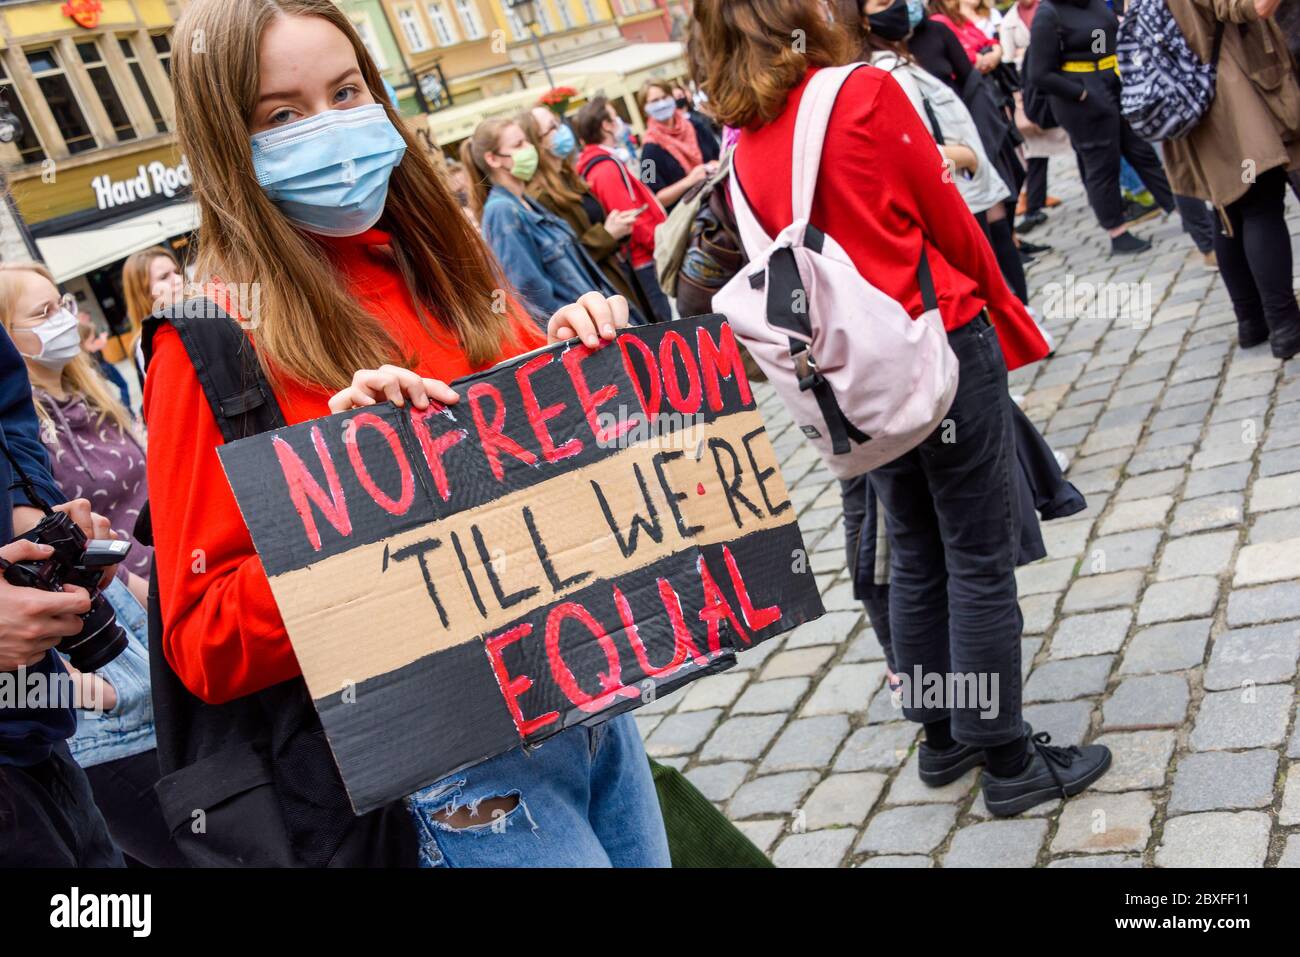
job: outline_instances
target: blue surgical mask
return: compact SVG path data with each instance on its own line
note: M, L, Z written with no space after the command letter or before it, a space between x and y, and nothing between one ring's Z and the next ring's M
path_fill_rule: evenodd
M925 12L924 0L906 0L909 23L914 30L924 18Z
M647 104L646 109L646 113L653 119L661 123L666 123L671 120L677 109L675 102L667 98L663 98Z
M392 169L400 162L407 145L379 103L342 110L328 110L288 125L257 133L252 138L252 155L257 181L288 219L306 231L332 237L357 235L373 226L383 213Z
M567 125L561 124L555 130L549 146L550 151L557 157L562 159L568 157L576 147L576 140L572 131Z

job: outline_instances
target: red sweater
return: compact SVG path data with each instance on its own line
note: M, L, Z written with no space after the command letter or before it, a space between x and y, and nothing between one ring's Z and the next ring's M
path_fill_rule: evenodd
M639 268L654 262L654 228L668 217L652 191L605 147L595 144L585 146L577 160L576 169L580 171L591 169L584 176L592 192L607 213L616 210L636 209L644 205L648 207L635 221L628 242L629 254L633 268ZM593 164L593 160L602 156L612 157L612 161L602 160Z
M850 75L838 97L829 121L811 216L812 223L836 240L869 282L901 303L915 319L924 310L916 271L925 242L943 321L948 331L964 326L988 306L1009 370L1045 357L1049 348L1028 313L1006 285L988 241L955 186L947 177L936 146L905 93L887 72L863 66ZM784 111L768 125L742 130L733 166L761 225L772 237L792 221L791 160L795 119L810 72L791 92Z
M207 703L219 703L250 694L301 674L264 572L216 454L223 439L177 332L166 326L157 333L144 393L144 414L149 427L148 476L164 627L163 649L168 662L188 688ZM418 355L415 372L448 382L475 371L450 335L436 339L423 330L397 269L378 248L390 240L386 233L373 229L352 238L321 240L332 265L339 270L357 300L393 334L405 355ZM281 388L276 397L288 423L295 424L329 414L328 401L332 391L295 384ZM503 345L501 359L545 344L545 336L527 319L517 322L518 340Z

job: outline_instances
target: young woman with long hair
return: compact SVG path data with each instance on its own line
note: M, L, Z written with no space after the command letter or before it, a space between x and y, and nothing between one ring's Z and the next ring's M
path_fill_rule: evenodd
M527 185L526 194L565 221L613 289L626 298L643 318L652 315L649 306L641 300L624 247L639 214L634 210L605 210L586 182L574 169L572 159L576 155L577 139L572 130L550 108L539 106L518 115L516 120L539 155L537 171Z
M539 149L530 141L519 122L512 118L485 119L461 145L461 160L472 173L470 180L471 205L487 242L508 279L541 325L559 308L593 290L605 295L618 294L573 229L561 218L530 196L527 190L543 163Z
M195 0L177 23L172 70L181 147L190 159L203 236L198 278L259 284L256 313L241 318L289 424L389 399L421 409L459 399L446 383L531 348L576 337L592 348L613 339L628 315L625 300L593 293L559 309L540 331L512 299L500 309L505 280L453 195L385 96L380 74L346 15L331 0ZM247 736L257 739L256 708L239 704L282 683L301 683L301 672L263 570L216 456L221 435L177 332L164 325L154 338L145 396L153 517L167 664L191 695L185 710L215 735L224 714L239 714ZM385 812L405 820L423 866L487 864L666 865L667 845L645 754L629 715L607 721L598 734L583 726L562 732L525 756L518 748L426 788ZM285 784L294 762L276 760L273 785L296 858L328 864L355 822L334 765L326 756L315 778ZM303 738L320 742L320 727L304 691Z
M716 169L720 153L717 139L704 121L679 106L671 91L671 86L653 80L645 82L638 95L639 104L646 117L646 130L643 140L641 159L642 177L664 207L669 210L693 186L704 179Z
M955 780L970 767L985 764L984 797L992 814L1012 815L1059 794L1079 792L1107 769L1110 754L1103 746L1057 748L1044 733L1031 736L1022 716L1020 669L1021 616L1017 601L1015 569L1020 529L1013 414L1007 390L1007 370L1042 358L1048 349L1031 318L1003 281L991 249L954 185L934 141L901 88L886 72L862 65L848 76L829 117L810 222L838 242L866 280L918 317L924 310L919 273L923 256L928 262L941 316L960 368L959 385L946 422L914 450L868 473L885 512L890 549L890 628L895 667L905 676L968 674L995 676L999 704L982 712L969 701L946 700L943 707L926 707L914 697L904 702L904 715L926 727L918 762L922 782L936 786ZM791 188L795 123L807 83L816 70L849 62L855 50L847 32L829 21L820 0L695 0L690 45L715 117L741 131L732 169L764 231L775 236L793 220ZM788 43L792 34L806 38L798 47Z

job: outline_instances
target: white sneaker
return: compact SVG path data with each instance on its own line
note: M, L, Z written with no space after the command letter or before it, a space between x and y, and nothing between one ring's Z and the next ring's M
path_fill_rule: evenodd
M1053 449L1053 455L1062 473L1066 472L1069 466L1070 461L1068 456L1061 452Z

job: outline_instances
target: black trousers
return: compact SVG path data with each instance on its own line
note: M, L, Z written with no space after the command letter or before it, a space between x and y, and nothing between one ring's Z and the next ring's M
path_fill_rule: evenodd
M1204 254L1215 249L1215 235L1218 231L1217 217L1212 208L1204 201L1193 197L1175 194L1175 200L1184 230L1192 239L1198 250Z
M87 768L86 772L95 800L105 819L111 836L123 852L128 866L165 867L189 867L188 862L171 840L154 789L160 775L156 750L152 750Z
M1047 197L1047 183L1049 163L1049 157L1034 157L1028 159L1026 164L1027 168L1025 186L1027 205L1026 213L1030 213L1040 210L1045 206Z
M1013 228L1014 206L1011 211L1002 219L994 223L989 223L987 211L974 215L990 244L1004 279L1010 289L1022 303L1029 305L1029 296L1023 262L1014 239Z
M1090 206L1102 228L1111 229L1124 224L1124 207L1119 182L1121 156L1127 159L1162 209L1171 213L1175 207L1173 195L1159 157L1151 145L1136 134L1120 114L1119 103L1120 83L1112 70L1093 73L1070 74L1083 82L1087 90L1087 98L1081 102L1053 96L1051 100L1054 116L1067 132L1078 157Z
M123 858L111 838L103 817L96 806L86 774L73 760L65 742L59 742L45 761L29 767L0 766L0 867L123 867Z
M1215 248L1222 276L1234 308L1242 337L1251 340L1261 339L1266 332L1276 351L1300 343L1300 313L1293 289L1293 268L1291 239L1285 219L1285 193L1288 180L1284 170L1279 167L1263 172L1242 197L1224 209L1233 235L1220 228L1215 235Z
M961 743L984 747L1007 743L1022 734L1020 639L1023 621L1017 600L1015 570L1021 524L1014 427L1007 387L1007 374L997 334L983 315L948 335L961 369L957 394L944 423L918 447L869 474L884 513L891 552L889 610L892 649L898 670L911 679L919 667L923 682L973 676L995 694L996 714L986 716L968 699L964 708L951 701L938 708L905 703L905 717L924 724L951 716L953 737Z

